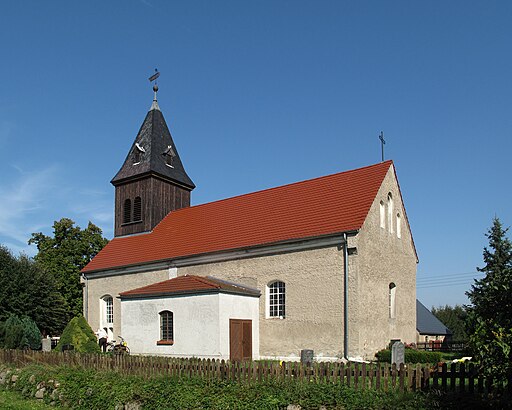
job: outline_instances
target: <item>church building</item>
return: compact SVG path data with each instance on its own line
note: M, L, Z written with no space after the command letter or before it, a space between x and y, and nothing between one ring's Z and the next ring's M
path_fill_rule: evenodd
M107 328L110 339L122 334L133 353L235 360L266 358L298 360L303 349L312 349L316 360L335 360L343 358L370 358L395 338L407 343L416 341L416 268L418 260L393 162L389 161L191 207L191 193L196 186L185 169L157 101L155 88L154 100L121 168L111 181L115 188L115 236L82 271L84 290L84 315L93 329Z

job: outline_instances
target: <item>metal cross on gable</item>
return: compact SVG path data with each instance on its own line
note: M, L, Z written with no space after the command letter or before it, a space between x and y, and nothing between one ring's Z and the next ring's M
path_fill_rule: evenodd
M381 142L381 161L384 162L384 146L386 142L385 142L383 134L383 131L380 132L379 138Z

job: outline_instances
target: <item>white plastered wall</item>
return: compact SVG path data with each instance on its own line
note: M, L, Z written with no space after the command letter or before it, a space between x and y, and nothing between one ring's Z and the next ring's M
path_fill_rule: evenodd
M218 359L229 359L229 319L245 319L252 320L253 326L253 358L258 358L259 340L258 320L259 312L259 299L255 297L216 293L218 294L199 294L157 298L135 299L126 299L121 302L121 324L125 338L132 353L180 357L196 357ZM173 321L174 345L156 345L160 339L160 318L159 313L165 310L173 312Z

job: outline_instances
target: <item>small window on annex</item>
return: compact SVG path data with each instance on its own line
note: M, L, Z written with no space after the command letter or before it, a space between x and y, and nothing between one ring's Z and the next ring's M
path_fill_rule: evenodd
M141 221L142 219L142 209L141 196L140 198L139 196L134 199L133 214L133 221L136 222Z
M114 314L113 303L113 297L109 295L107 295L102 297L101 301L102 307L101 311L102 315L102 325L108 327L112 327L113 325Z
M394 318L396 317L396 286L392 281L389 285L389 318L393 319Z
M131 201L130 199L126 199L124 202L123 209L123 223L127 223L131 222L131 212L132 210Z
M159 313L160 317L160 339L159 343L166 344L172 344L174 340L173 329L173 312L169 311L163 311Z
M399 213L398 213L396 217L396 229L397 237L400 238L401 238L401 217Z
M272 317L285 318L285 283L280 281L275 281L268 285L268 303L269 309L268 316L272 318Z

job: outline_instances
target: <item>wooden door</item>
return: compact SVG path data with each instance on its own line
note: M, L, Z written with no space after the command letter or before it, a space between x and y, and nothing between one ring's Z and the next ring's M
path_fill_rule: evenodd
M230 319L230 360L235 361L252 360L252 320Z

